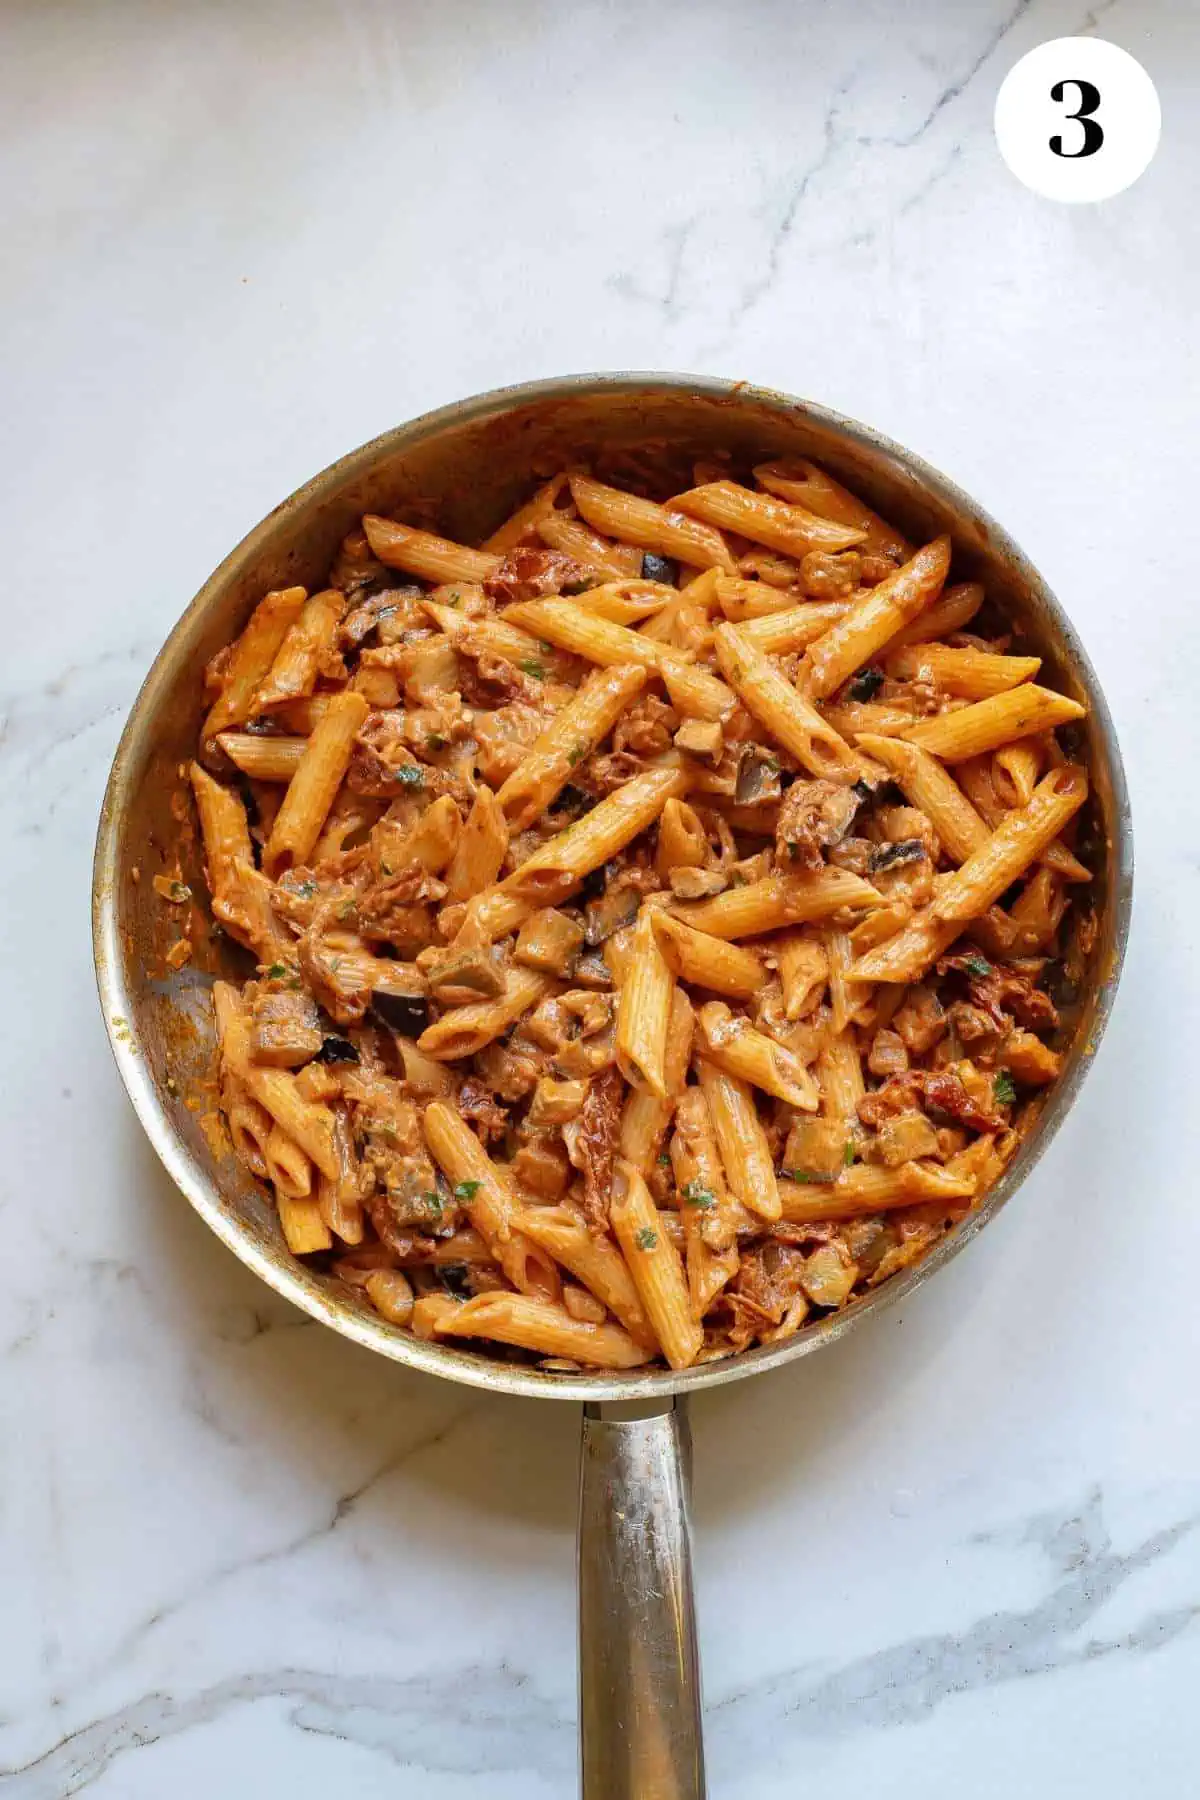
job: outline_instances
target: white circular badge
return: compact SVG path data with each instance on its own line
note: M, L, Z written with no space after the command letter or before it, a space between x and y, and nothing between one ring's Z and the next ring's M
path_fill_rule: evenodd
M1097 38L1065 37L1043 43L1020 59L1002 82L995 105L994 128L1001 155L1012 173L1029 189L1046 198L1064 202L1093 202L1110 198L1130 186L1146 170L1158 147L1162 115L1154 82L1131 54L1111 43Z

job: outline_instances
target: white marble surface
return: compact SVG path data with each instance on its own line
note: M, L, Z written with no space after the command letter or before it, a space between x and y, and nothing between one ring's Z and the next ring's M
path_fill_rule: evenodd
M595 367L697 369L775 383L876 423L954 475L1014 531L1071 608L1108 691L1130 768L1141 870L1134 939L1111 1032L1076 1111L1020 1200L931 1288L824 1357L696 1404L698 1557L714 1796L773 1800L821 1787L939 1800L1020 1795L1167 1800L1193 1791L1200 1664L1199 1143L1191 1079L1197 987L1196 715L1197 213L1200 12L1151 0L926 0L926 5L505 0L60 4L0 8L2 248L0 902L6 1006L0 1086L0 1795L6 1800L361 1796L445 1800L555 1800L574 1791L573 1408L479 1398L376 1362L276 1301L212 1239L159 1172L117 1084L94 1001L87 929L91 833L119 723L156 648L198 583L243 531L309 473L373 433L435 404L500 382ZM1023 49L1096 24L1152 70L1166 117L1159 159L1133 191L1096 209L1059 208L1026 194L998 161L989 122L998 81Z

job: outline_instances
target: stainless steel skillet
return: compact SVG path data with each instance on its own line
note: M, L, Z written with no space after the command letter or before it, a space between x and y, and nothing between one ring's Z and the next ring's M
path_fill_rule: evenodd
M93 929L98 984L114 1056L137 1113L169 1173L216 1235L278 1292L360 1344L418 1369L485 1389L584 1402L579 1528L581 1740L584 1800L694 1800L705 1793L699 1679L689 1552L687 1394L773 1368L831 1344L867 1315L908 1295L986 1226L1029 1173L1075 1098L1110 1011L1124 951L1131 906L1132 839L1121 759L1104 699L1068 617L1011 540L973 501L926 464L869 429L811 404L743 384L674 374L571 377L496 391L432 413L385 434L322 472L258 525L209 579L172 632L137 698L117 751L102 810L94 864ZM650 443L686 459L728 449L746 462L795 453L817 459L916 539L951 532L957 575L979 577L1044 660L1046 678L1089 704L1082 748L1091 768L1090 830L1096 916L1094 939L1078 949L1085 975L1064 1019L1065 1071L1015 1160L985 1202L920 1264L841 1313L809 1325L788 1342L687 1371L595 1375L546 1372L412 1337L386 1323L340 1282L294 1261L282 1243L274 1210L236 1162L216 1150L186 1098L212 1062L207 982L243 954L219 937L197 944L193 962L175 975L164 964L167 922L150 880L178 843L179 767L190 758L203 705L203 663L236 633L266 588L320 582L342 537L363 514L432 502L442 530L476 542L543 476L564 463ZM184 876L204 891L196 849Z

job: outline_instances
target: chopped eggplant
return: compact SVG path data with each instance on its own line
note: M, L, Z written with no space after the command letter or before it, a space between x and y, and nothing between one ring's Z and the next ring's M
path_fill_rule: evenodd
M577 985L596 990L607 990L612 988L613 982L612 974L601 954L592 954L582 957L576 965L572 978Z
M589 948L596 948L624 926L632 923L638 912L641 896L634 887L626 887L589 902L585 910L585 940Z
M429 1001L424 995L388 991L377 987L372 994L372 1008L384 1024L403 1035L413 1037L418 1037L430 1023Z
M924 844L917 837L896 842L881 844L872 851L869 862L869 873L877 874L902 865L922 860L926 853Z
M331 1035L325 1037L313 1058L315 1062L326 1063L348 1062L355 1063L360 1061L359 1052L351 1041L341 1036Z
M739 762L734 801L741 806L777 801L781 798L780 764L777 756L754 742L744 746Z
M677 584L678 574L678 565L673 561L651 552L644 552L642 562L642 579L653 581L673 586Z

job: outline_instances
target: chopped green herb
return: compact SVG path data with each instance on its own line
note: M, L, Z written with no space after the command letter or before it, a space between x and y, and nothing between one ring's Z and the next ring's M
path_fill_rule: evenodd
M545 680L546 673L544 665L532 658L522 659L519 665L523 672L530 676L539 680Z
M314 897L316 890L316 883L309 878L297 883L294 890L297 896L306 899Z
M288 971L285 964L279 962L275 962L268 966L265 971L267 979L282 979L287 975Z
M860 671L850 682L848 691L851 698L858 701L867 701L872 699L885 680L883 670L870 666Z
M426 1191L421 1194L420 1198L430 1212L439 1218L444 1210L444 1204L440 1195L434 1191Z
M995 1100L1000 1104L1012 1104L1016 1099L1016 1088L1012 1075L1008 1070L1002 1069L995 1076L993 1082L993 1092Z
M965 958L964 966L969 973L978 977L985 977L992 974L992 966L983 956L972 953Z
M173 903L180 904L185 902L191 898L191 888L180 880L171 880L169 887L169 898Z
M634 1241L638 1249L648 1252L656 1246L658 1240L656 1231L649 1227L643 1227L636 1232Z
M852 1166L855 1161L857 1152L853 1141L847 1141L844 1149L843 1158L843 1164L846 1168Z
M543 654L549 655L553 654L555 648L553 644L545 640L539 640L539 648Z
M671 1159L670 1155L667 1151L663 1151L658 1156L657 1161L660 1166L671 1167Z
M394 772L394 776L397 781L404 785L415 787L423 786L424 778L424 772L417 764L401 766Z
M787 1177L798 1183L805 1184L811 1183L815 1178L810 1172L797 1169L784 1172Z
M586 753L586 745L578 743L572 745L568 751L568 761L571 767L575 767Z
M704 1210L712 1209L716 1203L714 1194L697 1181L691 1181L683 1185L681 1192L686 1204Z
M340 921L348 919L355 913L357 904L356 899L348 899L339 905L336 911L336 918Z
M457 1184L454 1190L455 1198L464 1201L469 1202L480 1189L482 1183L475 1180L468 1180Z

